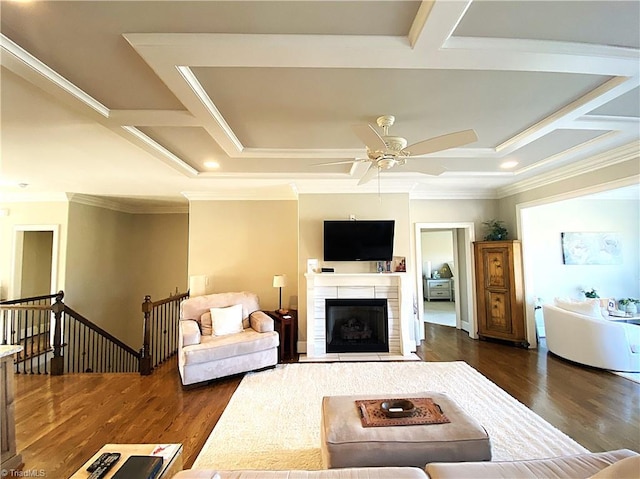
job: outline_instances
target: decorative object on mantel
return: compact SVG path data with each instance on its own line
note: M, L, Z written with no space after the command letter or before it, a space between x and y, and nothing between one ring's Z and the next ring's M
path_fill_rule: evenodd
M487 229L487 233L484 238L485 241L502 241L508 239L508 232L505 226L503 221L492 219L482 223Z
M590 290L581 289L581 291L584 295L586 298L590 298L594 299L596 298L600 298L595 288L588 289Z
M620 311L625 311L626 313L637 314L638 312L638 304L640 304L640 300L632 298L625 298L618 301Z
M274 275L273 280L273 288L279 288L279 304L278 313L284 314L289 311L282 309L282 288L286 286L287 282L287 278L286 275Z
M563 258L563 263L567 265L601 265L622 264L621 241L619 233L603 232L561 232L561 238Z
M393 258L394 262L395 268L394 267L395 272L406 272L406 257L394 256Z

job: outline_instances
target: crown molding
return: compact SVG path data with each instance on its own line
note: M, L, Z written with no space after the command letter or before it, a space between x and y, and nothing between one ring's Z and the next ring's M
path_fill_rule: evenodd
M635 159L637 160L640 156L640 142L632 142L627 144L599 154L573 164L558 168L550 172L539 175L533 178L514 183L497 189L497 197L501 199L512 195L522 193L543 186L597 170L623 162Z
M183 214L188 213L188 206L155 206L151 205L147 206L135 206L123 204L117 200L108 199L84 194L71 193L67 195L70 202L83 205L96 207L129 214Z

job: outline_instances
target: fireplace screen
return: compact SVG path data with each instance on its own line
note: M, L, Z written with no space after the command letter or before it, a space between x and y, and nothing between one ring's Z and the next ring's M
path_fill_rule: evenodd
M389 352L388 335L387 299L326 299L325 309L327 353L362 352Z

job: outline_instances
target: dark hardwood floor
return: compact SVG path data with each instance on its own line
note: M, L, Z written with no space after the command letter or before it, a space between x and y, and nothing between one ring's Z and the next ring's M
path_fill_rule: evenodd
M106 443L164 443L175 442L184 444L184 468L190 467L240 382L241 377L233 377L188 390L181 389L177 368L174 360L157 369L151 376L142 377L136 374L78 374L56 377L32 375L16 375L16 399L15 408L18 450L22 453L26 471L41 470L49 477L64 478L69 476ZM497 343L471 340L465 333L445 326L426 325L426 341L419 347L418 355L425 361L443 361L464 360L549 422L592 451L626 448L640 451L640 385L610 373L575 365L548 354L545 349L527 350Z

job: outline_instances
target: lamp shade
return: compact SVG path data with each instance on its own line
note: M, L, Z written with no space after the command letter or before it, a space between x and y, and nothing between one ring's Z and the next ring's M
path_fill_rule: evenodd
M276 288L280 288L285 287L287 282L287 278L286 275L274 275L273 280L273 287Z

